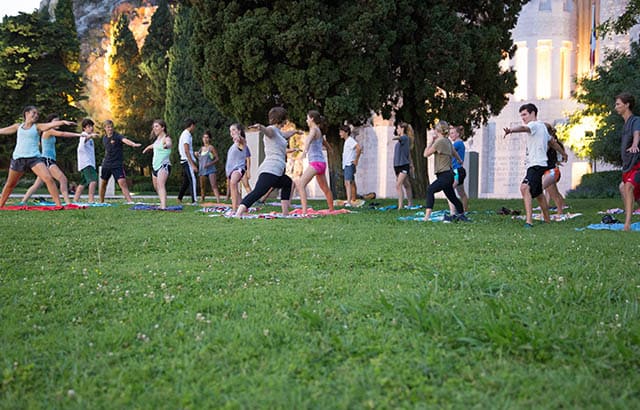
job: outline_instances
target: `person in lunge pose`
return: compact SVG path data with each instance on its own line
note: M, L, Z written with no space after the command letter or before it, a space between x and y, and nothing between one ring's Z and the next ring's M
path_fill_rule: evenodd
M17 133L16 145L13 152L8 175L0 197L0 207L4 207L9 197L19 180L27 169L31 169L33 173L45 183L55 205L61 206L58 189L54 179L41 156L39 148L40 133L50 130L63 125L76 125L72 121L61 120L45 123L36 123L39 114L36 106L28 106L23 109L23 122L14 124L0 129L0 135L8 135Z
M449 130L449 124L444 121L440 121L435 128L435 135L432 143L427 145L422 156L426 158L434 154L434 171L437 179L427 188L427 197L424 221L429 221L435 200L435 193L443 191L450 202L454 205L456 213L451 215L451 217L446 220L467 222L468 220L464 214L463 205L456 195L453 187L454 181L454 173L452 169L452 158L456 158L459 163L462 163L462 159L458 155L451 142L447 137Z
M78 202L85 186L88 186L88 203L94 203L94 197L98 181L98 175L96 170L95 147L92 136L94 136L94 121L86 117L82 122L82 132L77 149L77 162L78 170L81 175L81 183L76 187L74 197L74 202Z
M242 217L247 211L250 206L268 192L271 187L281 189L281 207L283 215L287 215L289 210L292 181L285 173L287 148L288 144L287 140L293 135L301 132L296 130L286 131L280 130L287 123L287 111L282 107L274 107L268 112L269 126L265 126L261 124L255 124L250 128L257 128L263 135L265 159L260 166L258 179L254 188L241 202L236 213L236 217Z
M206 130L203 134L202 138L203 144L201 148L195 154L198 159L199 171L199 178L201 193L201 199L204 203L206 195L207 183L208 181L216 200L216 202L220 202L220 196L217 185L217 171L216 164L219 160L218 152L215 147L211 144L212 136L210 131Z
M301 159L308 155L308 160L309 164L300 177L295 180L296 187L300 196L303 216L307 214L307 198L306 187L311 180L315 177L317 182L324 194L330 211L334 211L333 197L325 175L327 164L322 151L324 138L319 127L323 119L318 111L312 110L308 111L306 120L309 128L309 132L304 141Z
M634 96L628 93L621 93L615 97L615 110L624 120L624 126L622 132L620 151L622 160L622 181L619 186L620 191L624 202L625 214L624 230L628 232L631 228L631 223L634 201L640 204L640 117L633 114L635 102Z
M246 172L246 161L247 151L245 131L243 125L236 123L231 125L229 129L233 142L227 153L227 159L225 169L228 185L228 190L230 193L232 204L232 210L235 212L238 208L241 197L239 184Z
M562 157L562 162L566 162L568 160L568 156L564 147L557 137L556 130L551 124L545 123L545 125L550 136L547 151L547 170L545 170L542 181L544 191L547 195L547 202L552 199L556 206L558 215L563 215L564 199L558 188L557 183L560 179L561 175L558 158L559 153Z
M543 215L544 221L548 223L550 220L547 200L543 192L542 179L543 175L547 168L547 149L550 137L545 124L537 119L538 109L534 104L529 103L521 106L519 110L520 116L524 125L511 128L504 128L505 136L512 133L525 133L529 134L526 140L526 153L525 164L527 167L526 175L521 184L520 189L524 204L526 216L525 228L529 228L533 227L533 207L532 203L534 198L538 201Z
M396 176L396 188L398 199L398 210L402 209L403 205L403 194L406 190L407 202L407 206L412 207L413 194L410 179L412 165L411 153L414 143L414 131L410 124L401 121L396 128L396 136L392 139L398 141L394 148L394 159L393 163Z
M105 150L105 156L102 163L102 168L100 178L100 202L103 204L106 192L106 187L110 177L113 176L116 180L121 189L126 201L133 202L126 181L126 176L123 163L123 144L136 148L142 145L125 137L114 131L114 124L112 120L105 120L103 123L105 134L102 139Z
M149 151L153 151L152 168L152 183L159 197L160 203L160 209L166 209L167 196L166 187L166 183L171 171L171 166L170 157L172 146L172 141L170 137L167 133L167 127L165 122L161 119L155 119L152 126L151 138L155 141L143 149L143 154Z
M466 150L462 137L465 129L461 126L455 126L451 125L449 129L449 138L453 145L453 147L460 158L462 162L459 162L454 156L452 163L452 167L454 174L454 182L453 186L461 201L465 212L468 212L468 197L464 188L464 183L466 176L466 171L464 167L465 154ZM449 201L450 214L453 215L456 207Z
M83 136L79 133L60 131L57 127L41 133L41 155L52 177L59 182L60 191L66 204L71 203L68 190L68 181L63 171L58 165L56 161L56 137L65 137L70 138ZM44 181L38 176L34 182L22 198L22 202L26 203L29 199L37 190ZM60 120L59 114L52 114L47 117L46 123Z

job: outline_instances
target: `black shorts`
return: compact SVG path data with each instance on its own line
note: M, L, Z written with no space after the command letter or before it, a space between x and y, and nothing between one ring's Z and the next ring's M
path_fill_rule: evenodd
M155 177L157 177L159 172L163 170L165 170L168 176L171 172L171 165L169 164L164 164L157 170L152 169L152 175Z
M394 170L396 177L401 173L408 174L409 174L410 170L410 164L405 164L407 165L394 166Z
M10 165L10 169L19 172L25 172L31 169L40 163L44 162L41 157L30 157L24 158L12 159Z
M542 166L532 166L527 169L527 174L522 183L529 185L532 198L536 198L543 193L542 182L542 178L545 171L549 168Z
M466 171L463 166L454 170L454 179L458 186L459 186L463 185L466 178Z
M109 180L109 179L112 175L116 181L120 179L123 179L127 176L123 167L108 168L102 167L101 172L101 179L105 180Z

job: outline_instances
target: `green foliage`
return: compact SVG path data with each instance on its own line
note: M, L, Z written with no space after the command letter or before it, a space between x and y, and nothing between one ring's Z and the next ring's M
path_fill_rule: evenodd
M219 167L225 164L227 151L232 142L228 132L228 126L232 121L222 115L203 93L203 87L194 75L194 68L189 46L192 42L194 26L191 18L192 8L180 4L175 18L173 44L169 51L169 66L166 90L166 107L164 116L170 133L173 137L176 147L172 155L174 164L178 164L178 139L183 129L183 121L187 118L192 118L197 121L193 142L195 147L201 146L201 135L207 128L211 131L213 138L211 142L216 148L220 156ZM226 182L224 172L217 172L219 186ZM172 178L179 178L182 170L176 167L176 172L172 172Z
M361 210L357 213L305 220L238 220L214 218L190 208L180 213L129 211L127 206L56 212L15 212L0 220L2 258L0 262L0 352L0 408L249 408L253 409L440 408L600 408L631 409L640 407L640 307L637 256L640 249L637 233L574 230L599 221L598 211L620 205L620 200L572 200L572 212L583 212L580 218L523 229L521 222L486 211L522 207L522 201L472 201L474 223L466 224L399 222L397 216L409 212Z
M79 50L75 26L64 23L67 17L51 22L46 13L35 12L30 14L21 13L17 16L5 17L0 26L0 98L0 116L7 122L18 122L22 120L22 108L28 105L36 105L42 111L41 122L49 113L58 113L62 118L74 120L82 118L85 114L77 104L84 99L81 76L72 69L77 63ZM75 149L67 149L67 144L63 143L59 145L58 156L60 164L64 169L75 163ZM7 165L14 145L14 139L3 139L0 143L0 163ZM59 5L61 9L60 15L65 16L70 12L73 19L72 11L65 6L66 1L61 1Z
M626 5L625 10L622 14L615 18L610 18L598 27L599 34L603 38L608 34L612 32L618 34L626 33L634 26L640 22L640 0L629 0Z
M73 73L78 73L80 69L80 42L78 36L71 0L58 0L55 9L55 24L56 28L65 34L59 37L64 42L60 45L63 50L62 55L65 66Z
M618 187L621 181L621 171L606 171L604 172L599 172L583 175L580 183L575 189L568 192L566 198L620 198L620 193Z
M570 126L575 125L586 117L595 117L600 123L590 149L589 156L594 159L598 159L617 165L621 165L620 149L621 135L623 120L613 109L616 95L622 92L629 92L638 98L640 91L640 44L632 43L630 54L618 51L607 54L604 63L596 68L596 76L580 78L576 100L585 105L584 109L578 111L570 117ZM636 103L636 114L638 108Z
M425 165L421 155L426 127L440 117L461 124L477 124L498 113L507 101L505 94L515 88L515 75L511 70L502 71L498 63L513 50L510 34L524 0L503 2L483 1L478 2L441 0L398 1L384 0L358 2L268 1L239 2L192 0L197 12L195 38L192 48L205 93L225 113L247 122L264 121L267 112L273 105L285 105L296 124L303 124L308 109L320 109L331 125L328 137L332 143L338 143L337 126L344 122L360 123L370 118L372 111L388 113L399 109L397 117L412 122L418 136L415 158L421 180L417 185L423 191Z
M154 13L149 28L148 33L141 51L141 62L140 69L146 78L148 105L148 109L146 113L146 119L152 121L155 119L163 117L165 110L165 106L167 79L169 60L168 51L173 42L173 21L167 0L160 0Z
M111 32L111 51L108 57L108 94L113 120L119 132L132 140L143 143L147 141L152 120L145 121L145 114L149 106L149 102L146 97L146 85L139 67L141 59L134 36L128 26L129 22L127 15L123 13L112 23ZM150 165L151 161L150 157L142 155L140 150L133 150L126 148L125 156L128 160L129 166L135 165L141 169Z

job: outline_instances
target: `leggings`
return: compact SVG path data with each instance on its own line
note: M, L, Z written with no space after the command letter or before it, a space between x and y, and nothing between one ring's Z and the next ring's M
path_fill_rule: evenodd
M195 174L190 165L188 161L181 163L182 167L182 171L183 179L181 187L179 191L178 200L182 201L185 194L189 189L192 203L196 202L196 183Z
M253 190L242 200L241 204L248 208L252 205L272 188L281 188L281 200L289 200L291 195L292 185L292 179L286 175L279 176L269 173L264 172L259 175L258 180Z
M428 187L427 192L426 208L433 209L435 198L435 193L443 191L448 200L452 202L456 209L456 214L463 214L464 212L463 205L456 195L453 187L454 179L454 174L452 170L441 172L436 174L436 180Z

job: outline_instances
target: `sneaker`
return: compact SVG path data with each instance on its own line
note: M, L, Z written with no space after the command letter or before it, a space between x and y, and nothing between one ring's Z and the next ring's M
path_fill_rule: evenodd
M465 214L463 213L461 214L455 215L454 217L457 221L466 222L471 222L471 220L467 218Z
M450 223L455 221L455 218L451 216L447 215L446 214L443 218L443 223Z
M525 223L524 226L524 228L528 229L533 228L533 225L529 223Z

